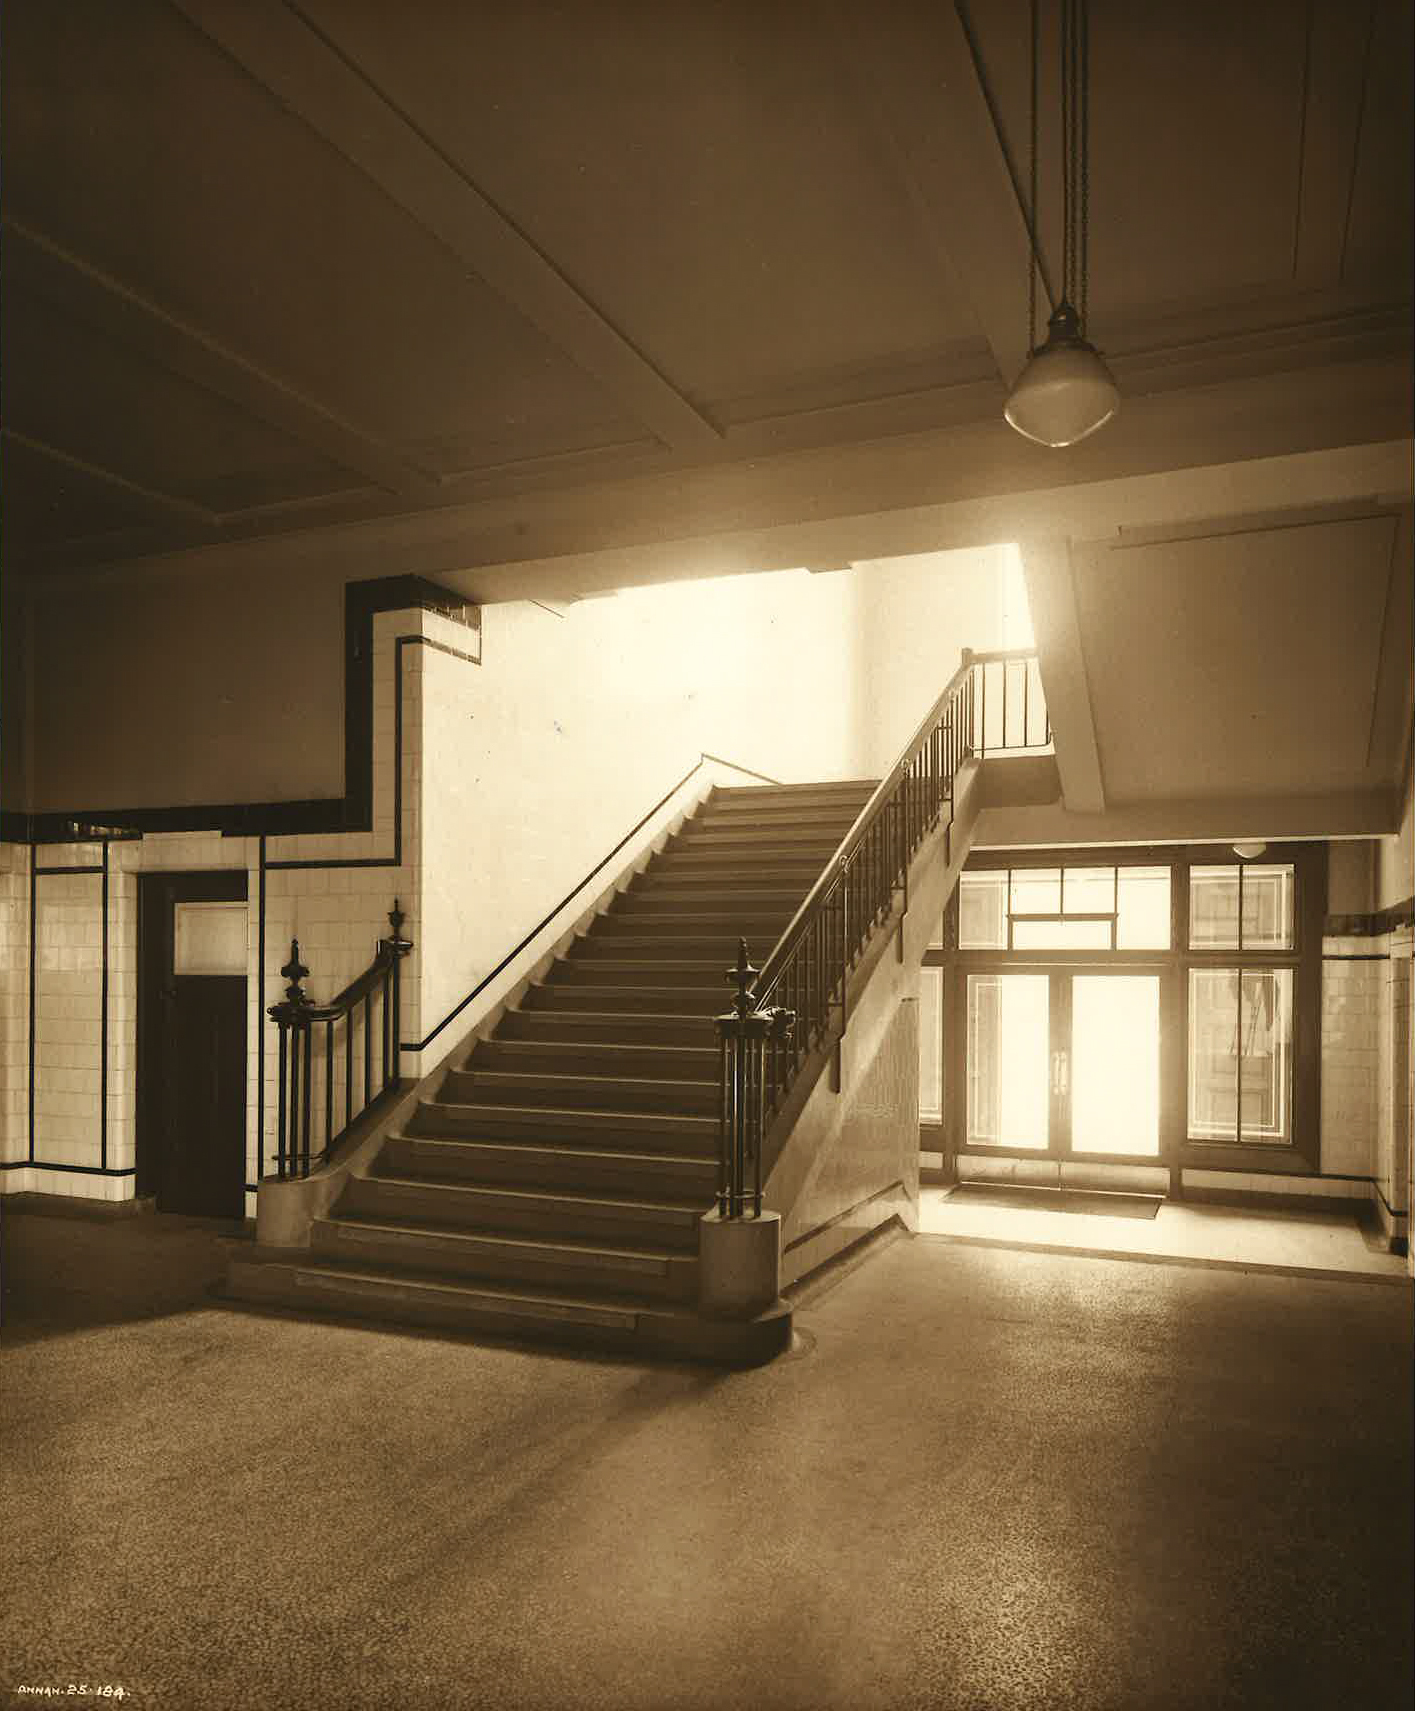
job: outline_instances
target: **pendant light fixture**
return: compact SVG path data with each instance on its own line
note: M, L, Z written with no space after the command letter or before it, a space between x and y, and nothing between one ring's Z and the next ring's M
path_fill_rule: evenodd
M1063 172L1063 266L1060 299L1050 317L1045 342L1037 346L1037 279L1042 266L1038 238L1038 0L1031 0L1031 95L1029 240L1029 358L1005 405L1005 418L1019 433L1041 444L1057 448L1072 445L1099 429L1117 412L1119 392L1105 362L1086 338L1088 287L1089 144L1088 0L1060 0L1060 65Z

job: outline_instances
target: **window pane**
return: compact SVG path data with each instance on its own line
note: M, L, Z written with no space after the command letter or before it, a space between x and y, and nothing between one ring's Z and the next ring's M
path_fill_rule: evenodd
M943 969L926 966L922 971L919 1003L920 1063L919 1117L921 1122L941 1122L943 1088L941 1038Z
M1000 870L962 874L959 887L959 949L1006 949L1006 919L1007 871Z
M1220 969L1190 971L1189 1132L1195 1138L1277 1145L1291 1140L1292 1018L1293 971Z
M1045 1148L1048 1138L1049 1086L1049 978L1044 975L969 975L968 982L967 1021L967 1136L969 1143L1024 1148Z
M175 903L174 908L174 931L173 974L181 976L247 976L248 904L244 901L225 902Z
M1108 867L1092 868L1068 867L1063 872L1062 907L1065 914L1109 914L1115 912L1115 869Z
M1013 949L1085 950L1090 949L1109 951L1111 947L1111 923L1107 921L1062 920L1052 921L1031 921L1015 919L1013 923Z
M1016 914L1060 914L1060 868L1013 870L1011 877L1011 913Z
M1242 943L1246 949L1287 949L1293 946L1293 918L1294 872L1292 866L1272 865L1259 866L1249 865L1244 868L1242 886Z
M1189 1135L1198 1139L1236 1141L1237 1110L1238 1018L1238 970L1192 970L1189 981Z
M1071 1053L1072 1149L1078 1152L1157 1156L1159 1149L1159 977L1153 975L1115 976L1077 976L1072 980L1072 1049Z
M1138 867L1119 869L1116 948L1128 950L1147 949L1168 950L1171 943L1171 875L1168 867Z
M1292 973L1290 969L1243 972L1240 1015L1242 1084L1240 1137L1244 1142L1279 1143L1291 1140Z
M1190 868L1190 944L1192 948L1211 949L1238 949L1239 869L1234 865L1196 867Z

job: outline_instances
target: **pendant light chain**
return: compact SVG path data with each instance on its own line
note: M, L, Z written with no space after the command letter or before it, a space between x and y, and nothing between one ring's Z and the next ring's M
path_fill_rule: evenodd
M1038 235L1038 86L1039 46L1039 0L1031 0L1030 11L1031 41L1029 199L1028 216L1029 256L1029 326L1028 355L1034 355L1037 348L1037 278L1040 265Z
M1079 72L1078 76L1079 116L1079 174L1080 178L1079 215L1079 300L1077 304L1082 338L1087 336L1088 308L1089 142L1089 51L1088 0L1076 0L1079 12Z
M1060 120L1061 125L1062 181L1062 264L1061 295L1063 301L1073 302L1074 215L1073 210L1074 163L1074 110L1072 101L1071 0L1060 0L1059 13Z

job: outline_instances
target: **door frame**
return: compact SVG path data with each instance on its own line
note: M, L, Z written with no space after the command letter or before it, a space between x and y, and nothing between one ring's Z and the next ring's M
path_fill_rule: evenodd
M1142 952L1128 955L1081 953L1027 957L1008 954L967 953L955 959L947 984L953 987L952 1013L961 1023L967 1016L967 978L975 974L1048 976L1049 1062L1062 1050L1070 1057L1071 979L1077 975L1108 977L1151 976L1159 982L1159 1146L1153 1155L1074 1151L1070 1144L1070 1083L1064 1094L1057 1091L1054 1078L1049 1075L1049 1116L1047 1146L1034 1148L995 1146L969 1142L967 1135L967 1026L953 1026L947 1071L958 1094L948 1111L950 1150L954 1156L989 1157L1090 1165L1161 1166L1177 1173L1184 1120L1181 1084L1185 1060L1175 1024L1182 1020L1178 971L1163 957Z
M161 1066L160 1043L164 1033L160 998L173 961L173 905L179 902L249 902L248 873L243 869L161 871L138 874L135 1084L135 1140L136 1194L141 1197L157 1197L166 1156L157 1073ZM249 1087L243 1079L242 1122L242 1216L246 1183L245 1125L249 1109ZM250 969L242 976L245 1025L249 1032Z

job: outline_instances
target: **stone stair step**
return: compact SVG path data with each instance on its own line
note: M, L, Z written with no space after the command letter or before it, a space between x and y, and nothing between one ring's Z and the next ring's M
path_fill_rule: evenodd
M651 986L659 989L684 987L725 989L724 964L720 956L690 962L680 958L634 959L624 956L599 956L583 957L572 956L558 960L547 976L547 982L619 987Z
M670 1113L605 1110L587 1111L559 1108L420 1100L410 1125L410 1133L481 1138L524 1138L535 1141L561 1141L626 1150L642 1147L648 1151L716 1153L718 1138L717 1117Z
M534 1039L497 1038L478 1044L462 1069L478 1071L487 1070L531 1072L542 1070L560 1074L583 1073L598 1076L624 1076L654 1080L715 1081L719 1071L719 1051L714 1043L691 1046Z
M724 987L718 983L706 987L638 986L603 984L591 985L560 981L534 985L525 995L524 1004L532 1009L573 1010L711 1017L723 1011Z
M640 1243L632 1247L594 1240L465 1229L442 1225L377 1221L341 1216L315 1220L312 1231L313 1254L443 1275L509 1280L557 1289L577 1286L640 1293L651 1298L689 1299L696 1291L698 1256Z
M497 1027L495 1040L547 1042L604 1043L627 1048L634 1045L698 1047L715 1041L711 1018L702 1015L630 1013L607 1011L597 1013L583 1009L521 1009L508 1012Z
M262 1308L425 1326L445 1331L562 1343L611 1351L681 1355L742 1365L764 1362L790 1344L790 1312L777 1312L747 1324L707 1322L681 1304L644 1295L611 1295L581 1291L551 1291L540 1287L418 1274L366 1264L343 1264L330 1260L292 1261L285 1253L254 1251L232 1258L224 1293L228 1300Z
M644 1148L631 1150L507 1138L477 1140L465 1137L395 1134L386 1141L378 1160L378 1169L405 1178L453 1182L494 1183L565 1191L644 1192L667 1198L694 1199L713 1195L717 1179L716 1147L710 1155Z
M651 1079L639 1076L598 1076L584 1073L474 1068L449 1072L439 1095L446 1103L551 1107L559 1109L716 1114L720 1096L716 1067L710 1063L701 1079Z
M762 884L750 889L736 889L711 886L664 885L648 890L632 889L615 902L602 921L632 913L636 916L660 915L713 916L723 920L745 917L766 920L789 920L806 892L790 886L774 884L764 878Z
M638 910L630 899L623 903L597 919L592 930L598 942L622 936L652 935L665 940L678 936L725 936L734 944L739 936L769 937L773 943L795 912L779 907L769 911L719 904L709 909L695 903L680 910Z
M698 1222L711 1203L700 1194L696 1199L646 1197L644 1189L631 1194L602 1188L591 1192L562 1188L514 1186L506 1183L458 1182L382 1173L353 1180L338 1206L338 1218L353 1217L376 1222L431 1222L464 1228L574 1236L584 1233L611 1244L626 1240L696 1254Z

